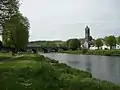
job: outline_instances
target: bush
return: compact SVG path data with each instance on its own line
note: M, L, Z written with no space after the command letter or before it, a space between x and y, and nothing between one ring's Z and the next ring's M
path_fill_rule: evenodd
M89 50L85 49L82 49L82 54L88 53L86 52Z

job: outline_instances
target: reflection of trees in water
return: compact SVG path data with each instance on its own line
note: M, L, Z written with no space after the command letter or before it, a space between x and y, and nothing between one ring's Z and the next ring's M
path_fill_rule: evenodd
M67 62L69 63L67 64L75 68L79 68L80 66L80 61L68 60Z
M68 55L66 59L68 64L69 65L70 65L76 68L79 68L80 64L79 56L78 58L77 55L70 55L72 56Z
M109 79L115 82L117 82L120 83L120 79L119 78L120 78L120 61L118 57L114 57L114 58L112 57L110 60L107 60L107 72L109 74ZM113 60L114 59L114 60Z
M91 72L91 63L87 63L89 64L85 66L87 66L86 70L89 72Z
M73 64L80 64L80 62L78 61L71 60L73 61L68 60L68 63Z
M92 72L91 71L92 64L89 56L85 56L87 57L86 60L85 67L86 65L86 69L88 72Z

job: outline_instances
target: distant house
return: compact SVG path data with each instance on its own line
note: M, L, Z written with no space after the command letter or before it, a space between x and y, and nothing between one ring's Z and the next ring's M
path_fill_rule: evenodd
M108 46L104 44L102 47L102 50L106 50L106 49L110 50L110 46Z
M120 49L120 45L117 44L116 47L116 49Z
M98 49L98 47L91 45L90 50L94 50Z
M110 50L110 46L108 46L104 44L101 48L103 50L107 50L105 49ZM118 49L116 50L120 49L120 45L116 44L117 45L111 48L114 49ZM90 50L94 50L99 49L95 46L91 45Z

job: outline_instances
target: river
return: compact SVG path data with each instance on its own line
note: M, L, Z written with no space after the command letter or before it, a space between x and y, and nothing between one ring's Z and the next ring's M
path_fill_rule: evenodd
M65 63L70 66L74 68L75 68L88 71L93 75L93 77L103 80L106 80L120 85L120 57L103 56L87 55L72 54L68 54L52 53L45 53L47 54L43 54L43 55L52 59L58 60L61 63Z

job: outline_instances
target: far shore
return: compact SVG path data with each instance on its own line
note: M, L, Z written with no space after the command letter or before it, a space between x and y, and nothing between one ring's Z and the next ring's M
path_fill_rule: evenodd
M120 50L76 50L74 51L70 50L68 51L59 51L59 53L63 53L72 54L76 54L89 55L95 55L108 56L120 56Z

